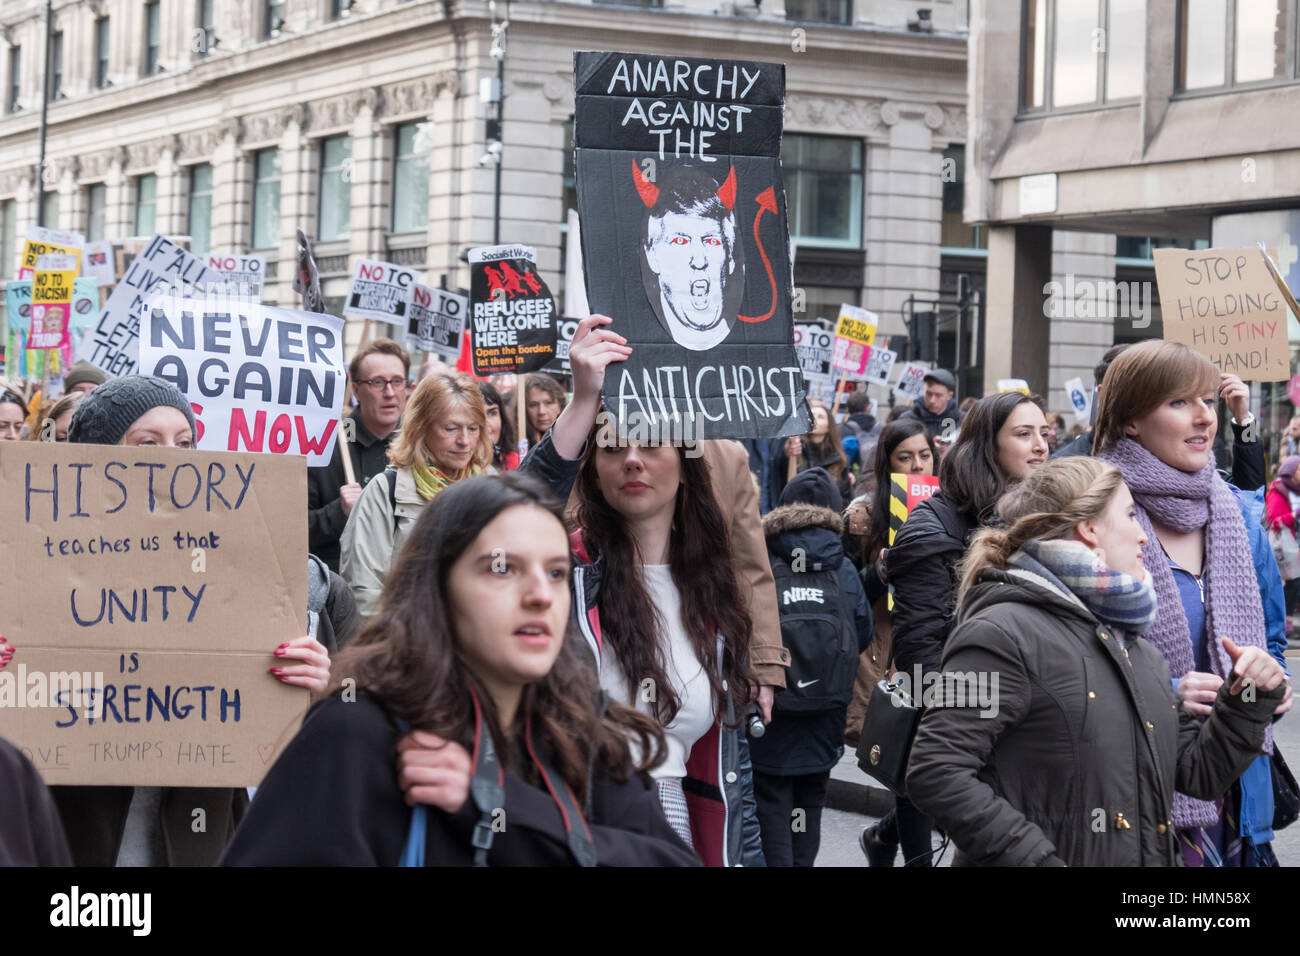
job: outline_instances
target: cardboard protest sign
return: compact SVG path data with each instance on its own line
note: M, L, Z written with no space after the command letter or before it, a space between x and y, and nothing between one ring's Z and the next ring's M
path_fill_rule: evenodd
M47 783L224 787L255 785L296 730L309 702L306 690L284 685L267 673L277 645L306 633L306 477L302 459L152 447L118 447L6 441L0 449L0 603L5 609L5 634L19 650L0 676L0 731L31 759Z
M553 296L537 272L535 250L525 246L493 246L470 249L471 285L470 291L472 351L474 371L482 376L505 372L523 373L540 370L555 358L557 312Z
M355 263L350 288L342 311L344 315L377 320L405 327L414 288L417 283L417 273L412 269L387 262L359 258Z
M108 287L115 284L117 276L115 269L115 257L112 243L108 241L98 241L86 244L83 250L82 269L82 276L96 279L101 286Z
M157 293L184 295L188 290L204 288L212 276L202 262L176 243L156 234L130 263L106 302L95 326L86 332L78 348L77 357L88 361L114 377L138 372L138 342L141 314Z
M887 385L893 368L897 358L897 353L891 350L872 346L863 376L870 383L881 385Z
M209 253L204 259L206 267L213 273L212 280L219 284L220 289L231 294L251 297L255 301L260 301L266 274L266 256L257 254ZM210 284L209 291L214 291Z
M69 254L47 254L37 257L32 285L31 320L28 337L28 349L62 349L70 346L71 308L78 261L76 256Z
M161 296L145 311L141 324L140 371L172 381L191 402L198 424L197 447L206 450L253 451L306 456L309 467L329 465L335 446L335 431L341 416L345 378L341 319L323 314L291 311L220 297L203 300Z
M924 376L930 370L926 365L916 362L908 362L902 366L899 380L895 385L893 391L898 395L910 401L915 401L921 398L924 392Z
M1205 355L1222 372L1235 374L1248 381L1286 381L1290 376L1287 330L1287 307L1264 262L1264 254L1257 246L1237 249L1154 249L1156 277L1160 295L1165 339L1180 342Z
M831 357L834 336L832 332L818 324L808 324L798 323L793 326L793 342L797 359L804 374L808 378L819 377L826 378L830 377Z
M837 322L832 357L832 366L835 370L859 377L865 373L878 323L877 315L865 309L843 303Z
M1075 378L1065 382L1065 389L1072 409L1075 422L1080 424L1090 421L1091 413L1091 402L1092 398L1091 391L1085 388L1081 378Z
M28 229L21 255L18 276L19 280L32 278L36 268L36 261L39 256L52 253L73 255L77 257L76 269L80 270L80 257L85 240L83 235L71 232L62 232L35 226Z
M575 54L575 118L576 178L588 299L592 311L613 316L613 330L625 336L634 352L605 376L604 398L621 434L683 422L683 432L696 437L773 437L807 433L809 426L802 370L793 350L792 280L784 187L779 163L786 78L782 64L648 55L582 52Z
M435 353L446 359L454 360L460 353L461 335L469 308L469 301L466 297L440 289L433 289L417 283L413 289L408 328L408 332L416 341L421 350Z

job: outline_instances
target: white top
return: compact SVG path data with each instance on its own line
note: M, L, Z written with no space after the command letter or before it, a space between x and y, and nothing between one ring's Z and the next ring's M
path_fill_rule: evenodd
M642 567L643 577L651 604L658 611L665 633L661 634L665 649L665 673L682 704L673 721L665 728L667 755L665 762L651 772L653 779L682 778L686 775L686 761L692 747L715 723L714 704L707 674L695 653L682 622L680 597L668 565L647 565ZM629 681L622 671L611 646L606 641L602 649L600 681L603 690L613 699L653 717L654 688L642 679ZM635 741L632 745L634 759L640 758Z

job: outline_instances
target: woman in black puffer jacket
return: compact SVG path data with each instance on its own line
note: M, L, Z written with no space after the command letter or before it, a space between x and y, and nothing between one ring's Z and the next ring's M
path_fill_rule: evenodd
M1226 791L1260 752L1273 710L1283 695L1284 671L1265 649L1222 642L1233 668L1204 724L1187 711L1172 687L1164 655L1141 636L1156 617L1156 597L1141 557L1147 537L1134 515L1133 500L1118 470L1096 459L1073 457L1050 462L1007 495L998 508L1004 527L979 531L962 568L960 620L944 652L944 694L925 711L910 757L907 787L917 806L933 816L971 863L993 865L1176 866L1182 862L1171 817L1175 790L1211 801Z

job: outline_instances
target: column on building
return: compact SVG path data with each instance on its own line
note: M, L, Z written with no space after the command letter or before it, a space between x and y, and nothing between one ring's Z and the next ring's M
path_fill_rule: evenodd
M187 196L186 170L177 163L177 146L173 139L162 148L155 166L157 181L156 232L164 235L177 236L186 234L188 224L185 205Z
M283 111L284 125L279 141L281 172L280 229L275 281L264 290L264 300L288 306L293 300L292 280L297 249L296 230L301 227L308 236L316 233L316 211L312 203L314 192L312 185L315 172L314 151L315 142L305 136L306 110L297 105Z
M378 93L374 88L359 92L359 105L350 130L351 142L351 156L349 193L349 240L348 251L350 258L387 258L386 236L390 222L392 149L391 127L384 126L378 119Z
M1023 378L1033 391L1047 395L1049 376L1044 356L1048 355L1051 325L1044 315L1044 288L1052 275L1052 228L1046 225L996 226L989 228L984 359L986 391L994 391L999 378Z
M106 196L105 232L109 240L132 236L134 223L130 203L130 185L125 172L126 155L124 149L119 148L110 162L107 174L105 178Z
M58 228L84 234L86 223L86 204L84 191L78 187L77 176L78 163L76 157L68 157L60 163L58 184L60 219Z
M239 120L232 119L222 126L212 160L213 170L212 249L243 251L251 246L252 174L251 156L239 148Z
M942 226L942 154L932 135L944 119L939 106L888 101L881 106L880 115L887 131L885 141L870 140L867 147L866 218L864 232L866 243L865 307L882 316L880 334L907 334L903 319L907 297L937 297L940 286L940 245Z
M457 125L459 81L456 73L448 71L449 79L437 85L429 115L433 131L433 141L429 159L428 217L427 222L427 261L436 281L441 274L447 274L449 287L456 288L460 265L458 258L463 239L461 231L462 201L457 152L458 133L469 124Z
M1077 377L1082 378L1086 386L1092 383L1092 370L1101 356L1114 343L1116 330L1111 291L1114 287L1116 239L1112 234L1055 231L1053 235L1052 280L1060 285L1043 295L1045 312L1050 318L1049 391L1045 393L1050 407L1068 409L1070 405L1065 390L1065 381Z

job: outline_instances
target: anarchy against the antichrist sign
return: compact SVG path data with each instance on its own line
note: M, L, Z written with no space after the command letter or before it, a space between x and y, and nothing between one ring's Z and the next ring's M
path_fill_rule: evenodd
M471 269L470 328L474 372L480 376L502 373L521 373L539 370L556 356L556 311L554 299L537 271L535 250L527 246L504 245L471 249L468 257Z
M771 63L586 52L575 54L576 115L575 120L576 176L588 297L592 311L609 315L633 349L630 359L608 369L604 387L605 404L623 434L683 418L692 437L769 437L805 433L809 428L803 374L793 346L792 295L786 206L780 164L785 67Z

